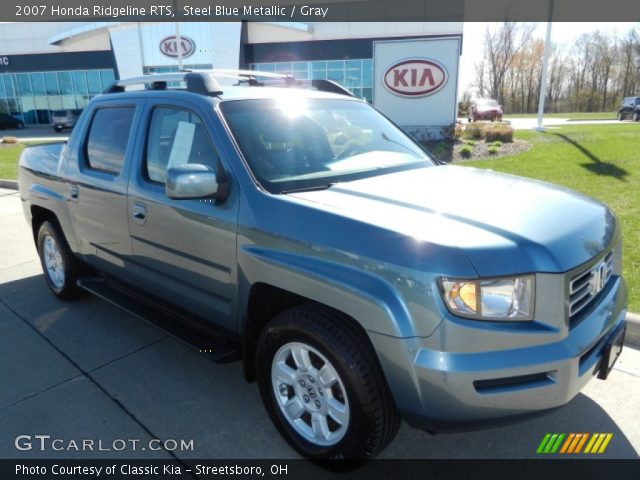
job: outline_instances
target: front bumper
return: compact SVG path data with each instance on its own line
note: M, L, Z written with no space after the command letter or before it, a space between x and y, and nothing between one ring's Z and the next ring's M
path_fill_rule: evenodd
M574 328L567 330L563 338L532 346L510 349L505 349L504 344L510 341L506 337L495 351L469 352L447 352L427 348L425 339L410 338L404 339L371 335L399 410L410 425L428 429L440 429L444 426L510 417L542 411L563 405L568 402L597 374L605 343L625 327L626 303L626 289L622 278L618 277L601 299ZM446 318L434 333L446 327ZM500 338L501 333L496 332L496 339Z

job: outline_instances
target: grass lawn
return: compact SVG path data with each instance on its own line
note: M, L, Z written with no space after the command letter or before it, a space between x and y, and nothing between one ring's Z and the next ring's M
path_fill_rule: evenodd
M621 220L623 232L623 272L629 287L629 306L631 311L640 313L640 123L607 125L579 125L548 129L546 133L527 131L517 131L515 136L532 142L534 147L526 152L493 160L482 160L466 163L467 165L529 177L564 185L607 203Z
M545 117L552 118L567 118L571 120L589 120L612 119L616 119L617 112L574 112L572 113L549 113L544 115ZM508 115L504 115L504 119L507 120L511 118L537 118L537 114L510 114Z
M0 179L9 179L13 180L17 179L17 164L19 156L24 147L21 145L11 145L9 146L4 146L0 147Z

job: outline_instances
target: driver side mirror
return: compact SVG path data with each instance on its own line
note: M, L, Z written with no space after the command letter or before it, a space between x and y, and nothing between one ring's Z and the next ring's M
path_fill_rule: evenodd
M213 198L220 199L220 193L224 190L215 171L212 167L201 164L187 164L169 168L166 173L166 177L165 192L168 197L174 199L198 199Z

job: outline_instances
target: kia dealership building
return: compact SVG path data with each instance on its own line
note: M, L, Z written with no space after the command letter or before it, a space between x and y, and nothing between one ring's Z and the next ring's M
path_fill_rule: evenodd
M330 79L348 88L355 95L372 103L414 136L438 136L455 121L459 58L461 53L462 22L319 22L315 23L227 22L142 23L138 22L59 23L10 23L0 24L0 112L12 114L28 125L49 125L54 110L83 108L92 97L100 93L116 79L178 70L181 66L191 69L228 68L248 68L293 75L300 79Z

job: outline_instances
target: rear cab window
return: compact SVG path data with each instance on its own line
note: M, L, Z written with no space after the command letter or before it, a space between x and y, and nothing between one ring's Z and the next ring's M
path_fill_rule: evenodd
M98 108L94 113L85 142L85 158L89 169L113 175L117 175L121 172L130 135L135 110L135 106L109 106Z

